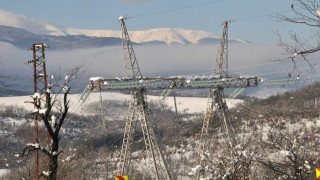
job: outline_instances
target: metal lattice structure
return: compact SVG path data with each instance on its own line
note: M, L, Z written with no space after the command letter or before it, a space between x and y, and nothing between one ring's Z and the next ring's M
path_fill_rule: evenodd
M225 21L224 24L222 35L222 37L220 41L220 44L217 55L216 62L214 69L214 73L221 76L222 77L228 77L228 21Z
M31 49L33 52L33 60L32 60L27 63L33 63L34 79L33 77L34 83L34 92L36 93L40 93L41 97L41 99L43 102L47 102L47 98L49 98L44 94L46 94L47 86L47 79L46 66L45 51L46 45L42 43L34 43Z
M222 86L215 88L210 88L209 90L207 111L204 117L200 140L198 154L199 152L198 162L202 167L202 168L206 166L207 161L201 158L209 149L210 142L210 124L212 120L213 122L214 113L218 113L217 114L223 126L222 128L227 136L229 143L231 151L232 152L235 145L238 144L238 139L237 135L234 130L232 123L232 119L224 97L224 88L230 88L227 86ZM228 79L228 21L225 21L219 48L216 60L215 68L213 73L224 79ZM195 180L200 180L201 171L198 171L194 177ZM235 87L238 88L244 88L242 87Z
M123 141L121 149L120 158L121 164L118 175L130 175L131 148L132 142L132 137L136 125L140 124L145 144L145 148L147 157L151 159L153 168L151 174L154 179L163 179L168 180L172 179L168 169L166 160L163 155L161 144L157 135L157 132L152 120L150 112L148 107L146 95L145 93L146 89L140 87L136 89L131 89L131 99L126 122L124 133ZM119 19L121 23L122 31L123 54L125 66L125 78L131 78L134 80L143 78L137 62L136 58L127 30L123 17L120 17Z
M124 22L125 17L120 16L119 18L120 24L121 22L122 34L122 41L123 51L124 65L125 77L128 78L137 79L142 78L142 75L134 52L126 26Z
M146 90L177 89L210 89L209 98L209 103L202 130L200 148L202 153L207 147L207 140L210 120L214 112L217 111L224 123L223 123L232 146L235 143L233 138L235 133L232 128L230 115L225 100L223 100L223 88L241 88L258 87L258 77L241 78L243 77L228 77L227 68L227 58L224 54L227 50L227 29L223 30L223 39L220 44L223 44L223 48L219 52L221 58L219 58L219 74L201 78L195 77L183 77L179 76L175 77L149 78L143 78L136 59L124 21L123 17L119 18L122 29L122 37L125 68L125 76L123 79L115 78L117 79L91 78L89 87L90 91L113 90L131 90L131 99L125 127L123 141L120 158L121 164L118 175L126 175L130 174L130 166L132 138L136 124L140 124L142 130L147 156L152 162L152 174L153 179L173 179L168 170L168 164L164 157L157 133L156 128L153 123L146 99ZM225 28L227 28L227 23L225 23Z
M225 99L223 99L224 93L223 95L223 90L220 88L212 88L209 90L207 111L204 117L203 125L201 133L201 140L199 146L199 153L202 154L208 149L208 146L210 137L209 130L210 126L209 126L215 112L217 112L219 117L228 137L228 139L230 143L231 149L233 145L237 143L237 137L234 129L231 123L231 118ZM202 160L200 163L201 164Z
M33 59L27 62L27 64L33 64L33 77L34 89L34 93L39 93L40 97L40 103L46 104L48 100L48 96L46 95L47 87L47 78L46 69L45 48L47 48L45 44L41 43L34 43L32 46L31 50L33 51ZM35 144L39 144L38 131L39 131L38 122L39 120L38 113L34 113L34 142ZM38 150L34 150L35 171L34 169L35 180L38 180L39 172L39 154ZM50 139L48 139L48 144L50 144Z
M138 79L104 79L94 80L90 81L90 91L100 91L100 89L105 90L134 90L145 89L150 90L173 89L194 89L221 88L240 88L257 87L258 83L257 77L242 78L238 77L218 78L191 79L183 77L172 77L168 78L164 77L165 78L145 78L137 80Z

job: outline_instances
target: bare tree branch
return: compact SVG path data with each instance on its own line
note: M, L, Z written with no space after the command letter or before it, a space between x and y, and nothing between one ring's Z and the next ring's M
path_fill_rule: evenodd
M49 156L52 154L46 149L40 146L40 144L27 144L24 148L21 154L19 155L22 157L23 157L29 153L30 152L32 152L36 150L39 150L45 154Z
M63 83L59 86L59 81L62 78L58 78L57 84L51 84L54 79L52 76L47 90L45 91L46 101L42 101L41 96L38 92L33 95L33 102L31 102L35 107L34 113L41 118L50 137L51 141L50 145L48 145L48 149L41 147L41 145L37 143L35 144L27 144L21 154L21 158L27 154L32 151L38 150L42 152L49 157L49 167L48 171L44 171L39 175L51 180L57 180L58 164L58 157L62 150L59 150L59 141L60 139L59 134L63 124L67 116L69 108L69 103L68 96L71 88L67 86L72 80L76 78L81 69L82 66L77 66L70 70L65 78ZM52 115L54 114L58 114L57 118ZM61 92L63 92L63 96L61 100Z
M304 141L298 142L299 135L291 136L287 133L285 133L281 130L281 126L276 125L273 130L270 130L269 133L270 138L269 142L270 148L277 151L273 152L281 156L276 159L267 157L262 158L258 158L257 161L267 168L271 170L278 176L284 176L288 179L305 179L309 177L311 173L312 173L310 169L311 165L315 163L315 159L311 155L312 151L310 151L310 143ZM309 152L306 151L309 150Z
M278 13L275 20L282 22L288 22L298 24L303 24L310 29L311 37L307 39L299 37L296 33L289 32L289 36L293 43L284 42L278 32L275 33L278 39L278 45L284 48L285 51L288 56L283 62L293 62L293 69L291 73L298 70L296 62L297 58L302 58L309 65L311 73L314 72L314 68L316 64L312 63L307 56L314 53L318 52L320 49L320 42L319 38L320 30L320 11L318 10L319 6L319 2L315 0L294 0L295 3L291 5L291 7L293 14L292 16L283 15ZM312 37L317 37L313 39Z

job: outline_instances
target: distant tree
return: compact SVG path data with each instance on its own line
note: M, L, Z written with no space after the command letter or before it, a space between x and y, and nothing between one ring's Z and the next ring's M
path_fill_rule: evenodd
M26 155L30 152L37 150L41 152L48 157L49 161L49 167L48 171L44 171L39 175L45 178L51 180L57 180L58 164L58 157L62 151L61 149L59 150L60 131L67 116L69 108L69 104L68 95L70 91L70 87L66 86L70 83L70 81L76 77L80 70L82 66L78 66L69 71L62 84L60 85L60 79L56 80L52 77L48 86L48 90L46 91L46 95L48 98L45 105L41 99L39 93L35 93L32 98L33 98L33 103L35 107L33 113L35 113L40 117L43 122L51 140L51 144L46 147L41 144L28 143L24 148L21 154L22 157ZM58 94L63 93L62 96ZM55 81L55 83L52 82Z
M0 86L6 86L6 84L4 80L4 79L8 79L9 77L5 75L4 74L1 70L0 73ZM1 66L1 61L0 64Z
M289 55L286 61L290 61L294 63L294 70L296 70L296 59L302 57L308 64L313 72L315 64L314 64L309 61L307 57L310 54L317 53L320 49L320 9L319 11L320 1L318 0L293 0L291 7L293 14L292 16L289 16L281 14L277 15L276 19L284 22L288 22L292 23L305 25L306 28L309 28L310 32L310 35L308 39L304 38L300 35L295 32L290 32L289 35L293 43L284 42L279 32L275 33L278 37L278 44L283 47L288 55Z

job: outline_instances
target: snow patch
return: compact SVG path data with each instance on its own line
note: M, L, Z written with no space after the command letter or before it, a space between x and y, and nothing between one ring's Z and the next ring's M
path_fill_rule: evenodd
M43 173L45 176L49 176L49 171L43 171Z
M6 175L10 172L10 169L0 169L0 177L4 177Z
M34 93L33 97L32 95L33 99L39 99L41 97L40 93L36 92L38 93Z
M39 112L41 114L45 114L47 110L47 108L43 108L45 109L40 109Z
M92 81L96 81L105 79L102 77L92 77L88 80Z
M54 127L56 123L56 118L53 114L51 117L51 121L52 125L51 123L52 127Z

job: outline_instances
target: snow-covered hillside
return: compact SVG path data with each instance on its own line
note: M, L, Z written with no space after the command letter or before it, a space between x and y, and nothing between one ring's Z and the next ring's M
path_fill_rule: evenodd
M167 44L172 44L176 43L181 44L190 44L188 43L196 44L200 42L200 40L206 39L210 39L219 41L219 36L207 32L183 29L169 28L158 28L154 29L139 31L129 31L129 34L132 41L137 43L156 42L163 42ZM82 35L98 37L121 37L121 31L101 30L89 30L69 28L62 28L64 32L70 35ZM59 31L50 33L50 35L62 35ZM241 42L246 42L241 40L235 40Z
M178 111L186 113L202 113L206 110L208 98L190 97L177 97L177 101ZM8 106L19 106L31 111L33 110L33 105L29 103L25 103L25 101L32 101L31 95L29 96L20 96L4 97L0 97L1 105ZM103 92L102 95L102 99L107 101L110 100L115 100L120 102L129 101L131 96L123 94L114 92ZM78 100L79 94L73 94L68 96L70 101L70 112L75 113L79 113L81 108L76 108L80 106L80 104ZM91 93L91 94L86 104L89 104L93 102L99 102L100 98L100 93ZM229 108L233 108L238 104L240 104L244 101L237 99L227 99L227 104ZM164 103L173 110L174 104L173 97L169 97ZM160 96L148 96L148 100L155 102L160 102Z
M95 30L79 29L68 27L64 27L53 24L47 21L37 19L28 17L23 15L17 14L4 10L0 10L0 25L24 29L31 32L36 34L58 36L82 35L92 37L107 37L120 38L121 34L120 30L115 31L113 30ZM137 31L129 31L130 37L133 42L140 43L153 43L158 42L168 44L195 44L203 42L219 42L220 37L212 33L201 31L189 30L185 29L167 28L158 28L156 29L145 30ZM244 43L247 41L232 39L234 40L230 39L231 42L237 42Z
M319 93L320 83L316 84L294 91L260 100L249 100L241 104L231 111L234 130L237 134L232 136L237 140L236 145L230 149L230 141L223 126L219 126L220 121L213 120L209 139L206 152L199 152L200 138L203 116L196 114L181 113L180 119L189 119L185 121L176 121L169 116L174 113L165 108L158 108L155 103L150 103L150 108L154 109L155 124L157 132L161 135L161 144L171 172L177 180L191 180L200 170L202 179L240 179L244 177L254 177L258 179L299 179L298 176L309 177L300 179L312 179L315 173L315 169L320 163L318 150L320 145ZM130 95L111 92L102 94L104 101L105 113L101 118L99 102L100 93L92 93L86 107L91 107L90 116L79 114L71 114L61 130L60 136L63 152L60 156L59 173L67 171L69 173L63 174L64 179L112 179L117 172L120 164L120 152L125 122L125 114ZM25 106L24 101L31 100L29 96L0 98L0 148L3 147L0 152L0 179L12 179L17 176L16 169L30 168L33 158L28 159L16 156L21 152L26 142L33 142L33 115L16 107L1 110L4 105L18 105ZM130 144L133 150L131 155L132 179L145 179L151 175L152 170L152 158L146 155L144 137L138 134L140 126L136 126L135 140ZM207 103L207 98L178 97L178 107L180 111L189 107L190 113L203 111ZM76 113L78 94L70 95L71 104L70 110ZM159 96L148 96L149 101L159 101ZM106 126L96 123L103 117L106 121ZM173 101L170 97L165 101L168 106L173 105ZM241 102L227 100L229 107L234 103ZM39 127L45 127L40 120ZM78 178L79 171L84 172ZM40 144L45 145L44 139ZM42 130L44 137L47 134ZM29 110L34 109L30 105ZM205 162L206 166L202 166Z

